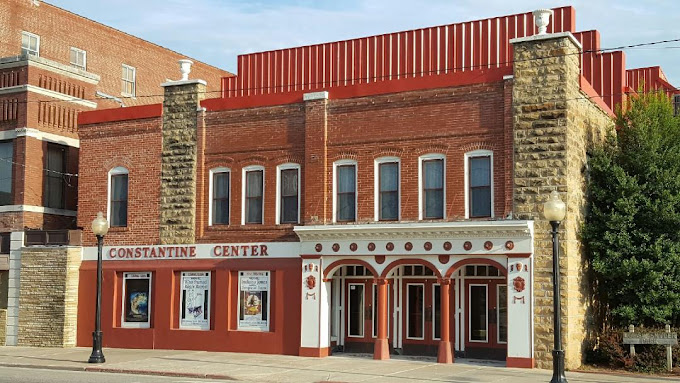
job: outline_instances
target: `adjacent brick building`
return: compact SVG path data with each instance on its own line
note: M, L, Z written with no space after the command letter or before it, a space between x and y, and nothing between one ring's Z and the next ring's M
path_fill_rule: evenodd
M551 242L542 207L551 191L559 191L569 210L562 226L564 339L568 367L578 367L589 328L583 252L577 234L584 215L587 150L613 129L612 110L641 85L670 93L673 89L658 68L626 71L623 52L600 53L598 31L576 32L573 7L554 8L547 33L537 33L532 14L528 13L323 44L238 56L238 75L222 79L221 97L210 97L203 80L165 81L163 103L79 114L80 154L78 226L83 228L83 256L79 277L77 345L91 345L97 249L89 225L98 211L105 212L111 226L105 239L102 319L105 347L193 349L274 353L321 357L337 350L372 352L376 359L387 359L392 352L435 356L445 364L460 356L505 360L509 367L549 367L552 342Z
M26 243L60 244L78 243L79 234L67 231L76 229L79 150L80 144L77 127L77 114L83 111L158 103L162 98L162 88L158 85L177 74L178 60L185 57L178 53L41 1L9 0L0 2L0 309L8 308L8 344L16 344L19 292L19 249ZM197 61L193 71L208 82L207 90L219 94L221 79L230 73ZM10 243L15 245L16 255L10 260ZM9 240L12 232L16 234L16 241Z

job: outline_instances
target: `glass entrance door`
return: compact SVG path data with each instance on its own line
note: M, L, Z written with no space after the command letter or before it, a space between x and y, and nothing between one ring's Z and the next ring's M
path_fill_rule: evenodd
M495 359L505 360L507 346L507 286L505 280L499 279L467 279L465 283L466 287L466 332L465 345L466 355L472 358Z

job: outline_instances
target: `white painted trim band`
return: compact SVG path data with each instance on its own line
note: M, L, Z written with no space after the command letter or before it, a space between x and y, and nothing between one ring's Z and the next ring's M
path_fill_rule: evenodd
M64 101L72 102L79 105L94 109L97 109L97 103L95 102L72 96L62 93L29 84L24 84L15 86L0 88L0 95L26 92L30 92L54 98Z
M50 208L41 206L27 205L7 205L3 206L0 206L0 213L13 212L31 212L47 214L56 215L66 216L70 216L74 217L78 214L76 211L70 210Z

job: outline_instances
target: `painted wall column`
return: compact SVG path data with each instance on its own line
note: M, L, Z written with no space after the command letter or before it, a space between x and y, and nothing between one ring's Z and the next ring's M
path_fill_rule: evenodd
M508 325L507 348L506 366L518 368L533 368L535 363L534 356L534 328L533 303L534 299L533 292L533 260L530 256L525 258L508 258L507 271L507 289Z
M385 360L389 359L389 344L387 339L388 327L388 304L387 300L388 288L387 279L383 278L377 279L378 305L378 323L377 336L374 347L374 360Z
M453 363L453 358L450 339L450 295L451 279L446 278L439 281L441 290L441 300L440 323L441 327L440 331L441 339L439 343L437 363Z

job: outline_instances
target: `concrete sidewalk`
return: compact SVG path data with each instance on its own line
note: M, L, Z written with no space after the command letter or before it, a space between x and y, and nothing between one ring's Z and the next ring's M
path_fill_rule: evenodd
M502 363L487 362L459 359L452 365L442 365L429 358L395 358L388 361L373 361L370 356L340 355L320 359L275 355L169 350L104 349L107 363L98 365L87 364L91 348L50 348L0 347L0 366L83 371L96 371L203 378L251 382L402 382L501 382L506 383L549 382L552 372L544 370L516 369L505 368ZM680 378L671 378L641 375L619 375L584 373L567 373L569 382L680 382Z

